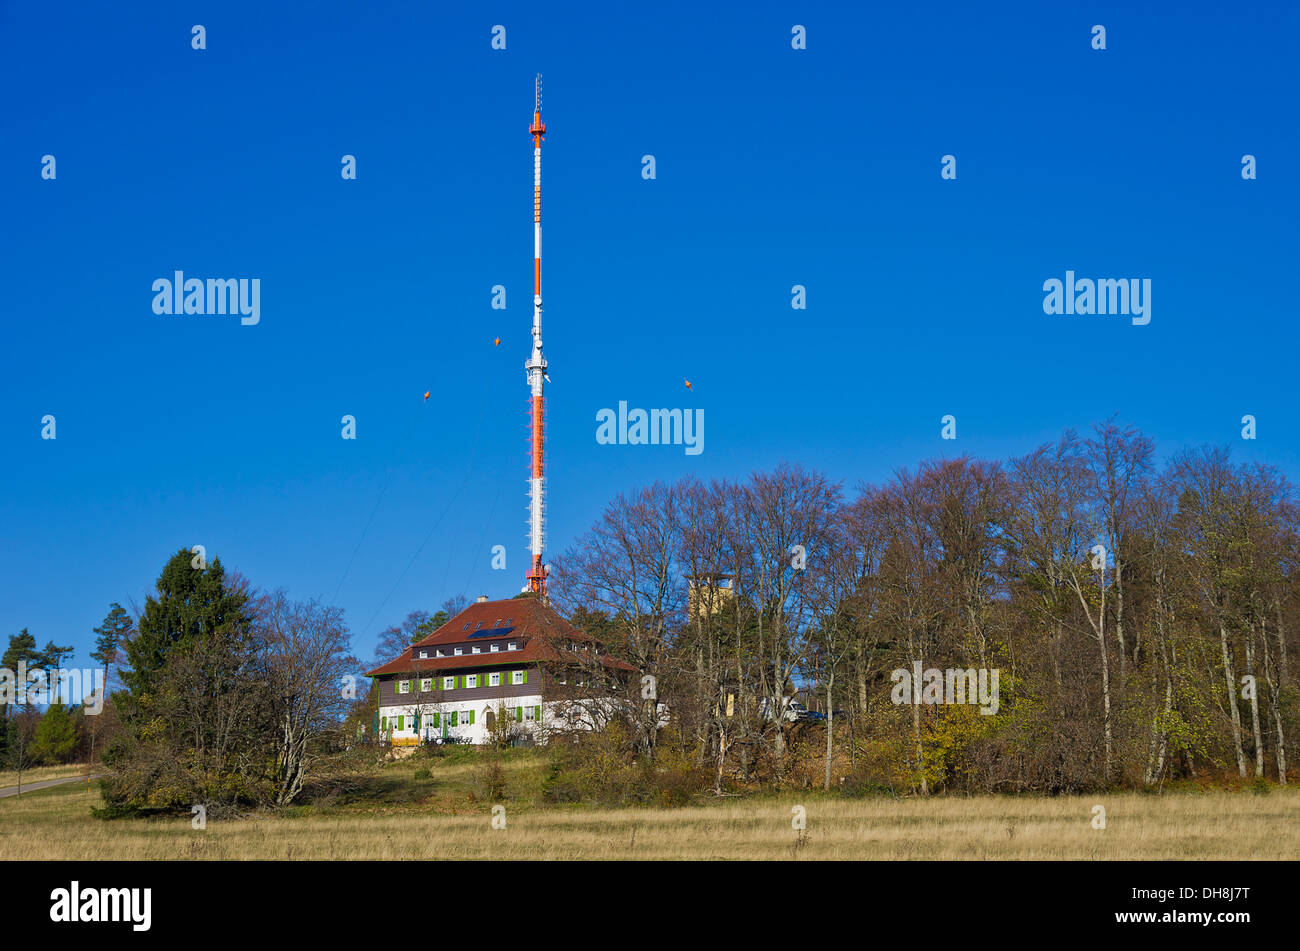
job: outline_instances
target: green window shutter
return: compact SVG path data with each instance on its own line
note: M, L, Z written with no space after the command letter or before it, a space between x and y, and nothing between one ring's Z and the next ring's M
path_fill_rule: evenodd
M528 684L528 670L523 671L522 681L524 684Z
M404 715L398 715L398 724L397 728L400 732L404 730Z
M516 722L522 722L522 718L523 710L522 706L515 708L515 715Z
M475 711L471 709L470 714L470 722L472 726L475 722Z
M451 726L458 726L458 711L453 711L451 714Z
M433 726L436 728L440 727L440 714L436 712L433 715Z
M538 723L540 723L542 718L542 709L541 705L535 705L535 718Z

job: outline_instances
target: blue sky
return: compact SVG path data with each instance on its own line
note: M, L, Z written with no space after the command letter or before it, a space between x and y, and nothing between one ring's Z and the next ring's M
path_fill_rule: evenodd
M549 551L563 550L617 492L685 475L741 477L786 459L822 469L851 487L936 455L1005 458L1117 412L1155 438L1162 454L1207 441L1300 474L1300 424L1294 411L1296 211L1296 8L1288 4L935 3L866 10L815 3L549 5L321 2L289 11L261 3L0 4L0 259L5 263L0 360L0 636L23 628L86 652L111 600L142 602L170 553L198 543L258 584L343 605L363 656L383 627L454 594L508 596L520 590L526 557L527 395L524 373L531 317L531 116L534 72L545 74L543 185L545 339L548 362ZM193 277L261 278L261 322L153 314L151 282L178 269ZM1151 279L1152 321L1044 315L1042 283L1071 269L1080 276ZM596 444L595 413L618 404L705 409L705 450ZM1239 439L1243 414L1258 417L1258 440ZM940 417L957 416L958 440L940 440ZM1242 181L1241 155L1257 156L1258 180ZM492 545L507 546L507 570L490 570ZM190 49L191 25L207 27L207 50ZM791 285L806 285L807 310L791 310ZM939 178L942 155L957 157L956 181ZM357 417L358 439L340 439L342 415ZM357 156L357 180L340 178L342 155ZM1107 27L1107 50L1091 49L1091 25ZM807 27L807 50L791 50L792 25ZM490 309L492 285L507 287L507 309ZM41 180L42 155L56 156L57 179ZM57 417L57 440L39 438L46 413ZM641 179L642 155L656 156L657 179ZM493 25L506 26L506 50L490 49Z

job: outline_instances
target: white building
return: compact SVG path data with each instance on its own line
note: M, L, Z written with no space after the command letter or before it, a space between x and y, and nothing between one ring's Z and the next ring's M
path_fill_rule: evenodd
M574 627L538 598L520 598L497 601L480 600L393 660L367 673L379 688L378 733L397 746L438 739L479 744L486 742L494 728L505 729L499 718L505 717L513 736L543 741L551 731L599 726L615 706L615 687L634 667L610 657L599 643Z

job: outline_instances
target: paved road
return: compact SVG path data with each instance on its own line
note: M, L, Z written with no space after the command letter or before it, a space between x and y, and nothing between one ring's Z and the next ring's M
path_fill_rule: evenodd
M86 777L77 776L43 781L29 784L25 782L21 787L21 791L25 793L64 784L75 782L87 782ZM15 786L0 788L0 798L18 795L20 787ZM97 774L89 779L97 778L99 774Z

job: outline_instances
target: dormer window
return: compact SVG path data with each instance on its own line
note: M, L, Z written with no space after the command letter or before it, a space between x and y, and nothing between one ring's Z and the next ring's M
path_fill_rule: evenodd
M502 619L497 619L494 625L494 627L498 627L498 628L502 626Z
M462 631L468 630L470 623L469 621L466 621L462 628Z
M478 631L482 626L484 622L480 621L478 622L477 622L474 628L474 631Z

